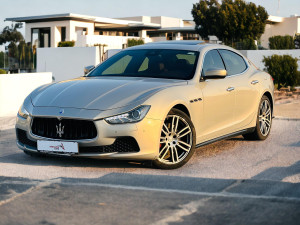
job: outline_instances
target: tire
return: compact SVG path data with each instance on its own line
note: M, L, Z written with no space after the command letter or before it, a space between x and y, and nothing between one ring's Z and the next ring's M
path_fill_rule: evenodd
M270 101L268 97L264 95L261 100L259 105L255 130L251 133L245 134L242 136L247 140L264 140L269 136L272 124L272 114L273 116L272 107Z
M164 122L161 133L160 140L159 154L156 160L153 161L153 165L157 168L164 169L175 169L181 167L186 164L195 152L195 144L196 140L195 129L192 122L188 116L183 112L176 109L172 109L167 116Z

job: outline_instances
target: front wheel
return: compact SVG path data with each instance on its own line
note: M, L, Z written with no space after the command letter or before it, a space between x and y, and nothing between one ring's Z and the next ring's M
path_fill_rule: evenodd
M181 111L176 109L172 109L167 116L163 124L161 132L160 141L159 154L157 158L153 163L157 168L166 169L175 169L180 167L187 163L193 154L195 150L195 143L196 139L195 134L195 130L192 122L186 114Z
M265 140L268 136L270 132L272 123L272 109L270 101L268 97L264 95L261 100L260 103L258 111L257 120L255 130L251 133L242 135L247 140Z

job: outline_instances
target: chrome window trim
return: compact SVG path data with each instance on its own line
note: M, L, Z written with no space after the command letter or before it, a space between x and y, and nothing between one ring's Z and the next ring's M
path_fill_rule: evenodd
M245 63L247 68L241 73L230 75L226 75L225 80L228 76L228 78L242 75L248 71L250 67L248 62L247 61L244 56L234 51L228 50L230 49L222 48L216 48L214 49L210 49L204 53L201 65L200 77L200 81L201 83L201 78L203 78L202 75L203 64L207 53L213 50L217 50L219 53L220 56L224 64L225 70L226 68L226 66L223 58L222 57L220 52L219 51L220 50L225 50L230 51L238 55L243 59Z

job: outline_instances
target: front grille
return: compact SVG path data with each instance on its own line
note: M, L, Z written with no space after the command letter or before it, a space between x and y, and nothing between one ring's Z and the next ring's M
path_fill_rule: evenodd
M102 153L121 152L125 153L128 152L139 152L140 150L138 144L134 138L132 137L120 137L122 138L117 138L115 142L111 145L103 146L98 146L84 147L80 147L79 149L79 153Z
M26 131L20 129L16 129L16 132L17 140L24 145L26 145L33 148L37 149L37 142L31 140L27 138L27 134Z
M32 133L38 136L50 138L55 139L74 140L87 139L94 139L97 135L97 131L94 122L92 121L83 120L67 119L58 120L57 118L41 118L37 117L33 118L32 129Z

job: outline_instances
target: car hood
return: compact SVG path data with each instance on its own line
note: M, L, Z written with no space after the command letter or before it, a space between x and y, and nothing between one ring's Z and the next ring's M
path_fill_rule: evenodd
M138 101L145 100L157 92L165 88L176 85L187 84L187 81L166 79L146 78L139 78L101 77L96 77L92 78L86 77L82 77L77 79L55 83L36 89L31 95L32 104L36 107L57 107L89 109L106 110L125 106L134 103Z

